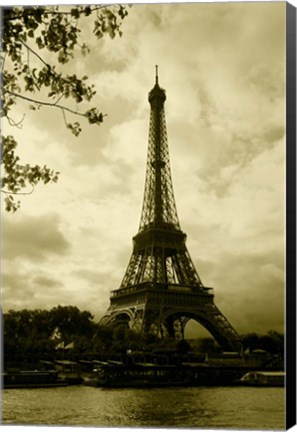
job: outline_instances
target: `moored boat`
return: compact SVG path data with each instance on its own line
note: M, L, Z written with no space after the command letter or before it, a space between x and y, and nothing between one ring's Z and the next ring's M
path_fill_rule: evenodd
M58 387L65 386L68 384L59 378L57 370L32 370L26 371L18 370L20 371L4 372L2 375L3 385L4 389L21 388L28 388L51 387Z
M56 360L55 363L55 367L58 372L58 376L68 384L76 385L77 384L81 384L82 381L81 370L79 363L73 361L67 360Z
M237 381L238 385L266 387L283 387L285 384L285 372L281 371L251 371L243 375L241 379Z
M178 365L163 365L151 363L134 363L128 366L122 363L109 361L105 362L95 361L95 366L91 374L83 377L83 384L98 387L161 387L168 386L206 386L233 385L234 381L242 376L244 371L240 368L230 368L211 366L199 363L186 363Z
M86 385L98 387L146 387L171 386L181 385L185 383L185 378L176 373L176 367L172 365L167 365L163 366L145 363L134 363L132 367L127 367L123 364L115 364L115 362L102 362L102 364L97 364L96 366L88 377L84 377L84 384Z

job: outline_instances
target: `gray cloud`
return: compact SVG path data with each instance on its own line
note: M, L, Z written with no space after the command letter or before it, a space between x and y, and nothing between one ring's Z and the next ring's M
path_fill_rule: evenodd
M33 278L32 281L34 285L39 287L42 288L50 288L50 289L54 288L58 288L63 286L60 281L56 279L43 274L42 275L38 275Z
M104 273L99 271L86 269L81 269L74 272L74 275L84 280L86 280L92 284L98 285L99 283L101 284L105 281L110 280L110 276L108 273Z
M31 278L28 274L15 272L11 274L7 273L2 273L2 292L4 303L4 307L6 303L9 309L11 308L18 309L27 308L31 308L34 303L35 291L35 287L31 282Z
M211 286L214 286L215 300L222 307L222 312L231 320L233 325L242 333L247 332L252 328L256 331L265 332L265 329L273 329L279 331L283 331L284 315L284 291L285 287L284 276L284 259L281 251L274 251L274 252L258 254L228 253L221 255L221 259L217 258L215 262L203 262L202 267L206 275L206 280L211 281Z
M17 220L7 217L3 223L2 237L3 239L3 258L12 260L16 258L24 258L28 260L43 261L51 254L64 256L69 251L70 247L70 243L65 237L59 226L59 218L54 214L47 214L42 216L26 216L18 217Z
M2 283L3 303L4 311L11 308L17 310L26 308L31 309L41 308L42 309L48 309L64 301L65 304L71 304L71 298L65 296L65 287L62 282L45 272L33 271L20 271L16 269L12 272L4 272L2 276Z

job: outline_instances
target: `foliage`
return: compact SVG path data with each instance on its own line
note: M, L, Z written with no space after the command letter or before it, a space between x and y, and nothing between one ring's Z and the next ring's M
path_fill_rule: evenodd
M53 353L62 341L64 346L71 342L82 343L87 337L89 340L93 333L96 325L93 321L93 317L91 313L87 311L80 311L77 307L71 306L57 306L48 311L39 309L33 310L29 310L25 309L20 311L11 310L3 315L3 324L4 356L5 360L18 360L23 359L29 356L43 356L47 353Z
M95 350L104 354L125 354L129 350L134 350L138 351L144 348L146 344L145 337L138 333L128 328L126 325L121 324L113 328L109 327L105 327L98 325L96 330L96 334L93 338L94 346Z
M41 167L37 165L31 166L28 164L23 165L19 164L19 158L15 153L17 143L12 136L2 137L2 159L5 166L6 174L2 180L2 187L11 192L5 197L6 211L15 210L19 207L20 203L14 201L14 196L11 194L19 194L23 188L25 188L29 185L33 187L32 192L36 184L41 181L45 184L49 183L50 181L57 182L59 172L55 172L47 167L48 166Z
M100 39L106 34L113 38L117 35L122 35L120 29L121 23L127 14L127 8L120 5L109 6L105 5L61 7L57 6L20 7L4 8L1 30L2 38L2 50L1 54L2 72L1 116L6 118L10 125L21 128L24 117L18 122L13 117L13 110L20 100L27 102L31 110L37 110L44 106L50 107L61 111L66 126L76 137L82 131L80 121L69 122L66 116L70 114L86 119L90 125L99 125L103 122L104 114L95 107L90 107L89 104L96 92L93 85L89 84L87 76L79 77L74 73L66 74L64 65L80 51L81 55L85 55L90 51L88 46L82 39L81 34L86 19L89 27L91 19L93 26L93 34ZM15 153L17 147L17 143L13 136L3 138L1 163L4 169L1 192L6 194L6 211L16 211L19 206L19 202L14 202L13 195L22 194L27 185L35 186L40 181L44 183L56 182L58 178L58 173L46 167L21 165ZM87 108L79 110L75 107L87 104Z
M247 334L243 336L243 348L252 351L257 349L261 349L266 351L272 354L280 354L284 353L284 335L277 332L273 330L269 330L267 334L263 335L259 335L254 333Z
M50 328L52 332L55 328L59 328L60 336L66 345L76 339L77 337L84 336L88 337L88 336L92 335L94 326L93 319L93 315L88 311L80 311L77 307L73 306L58 306L53 308L50 312L49 328Z

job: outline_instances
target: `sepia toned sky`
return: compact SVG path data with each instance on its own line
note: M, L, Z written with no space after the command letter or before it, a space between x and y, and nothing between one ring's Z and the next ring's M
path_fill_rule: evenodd
M109 292L119 287L132 251L132 236L137 233L143 197L149 121L149 104L146 96L154 84L155 65L159 64L159 84L167 91L166 118L174 191L181 228L187 235L187 247L204 285L214 287L215 303L239 333L255 331L263 333L271 329L283 332L284 302L285 105L285 2L265 3L218 3L133 5L122 26L123 38L96 40L86 28L86 36L92 53L83 58L79 55L67 66L68 70L82 76L87 74L98 92L92 103L108 114L100 128L82 123L83 131L77 139L66 129L61 112L45 108L37 112L30 111L25 102L18 105L14 114L16 121L25 113L22 130L3 125L5 134L14 134L20 144L19 152L23 163L45 164L61 173L58 184L36 187L34 193L21 199L21 209L15 214L2 213L2 303L4 310L30 308L51 308L58 305L72 305L91 311L98 320L109 306ZM69 115L68 121L77 120Z

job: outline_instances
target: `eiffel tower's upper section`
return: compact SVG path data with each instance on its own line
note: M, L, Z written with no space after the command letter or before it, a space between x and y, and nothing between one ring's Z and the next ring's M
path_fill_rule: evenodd
M165 90L160 87L158 81L158 70L156 65L156 80L155 85L149 93L148 99L151 106L150 118L148 151L144 198L139 231L151 227L155 227L180 230L179 224L173 191L170 166L165 117L164 103L166 99L166 95Z
M138 289L148 283L156 289L168 289L169 286L182 289L197 290L205 292L209 289L204 287L188 253L185 242L186 234L181 231L176 208L172 184L166 128L164 104L166 97L165 91L159 86L157 68L155 85L149 93L148 99L151 107L150 118L148 151L144 197L139 229L138 233L133 238L133 252L118 293L124 294L126 289Z

